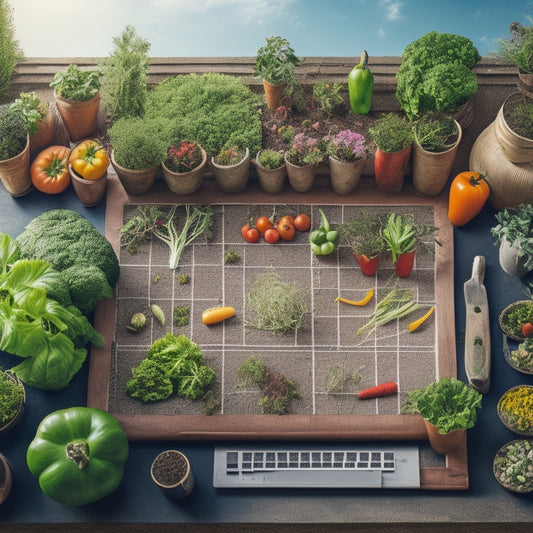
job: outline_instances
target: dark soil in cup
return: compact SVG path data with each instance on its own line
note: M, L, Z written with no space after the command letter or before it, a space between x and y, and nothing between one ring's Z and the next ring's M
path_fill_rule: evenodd
M180 482L185 476L187 472L187 463L185 457L181 454L170 451L166 451L157 457L152 466L152 474L155 480L160 484L164 486L171 486Z
M517 93L510 96L504 104L504 114L505 120L512 131L521 136L528 139L533 139L533 99L524 93Z

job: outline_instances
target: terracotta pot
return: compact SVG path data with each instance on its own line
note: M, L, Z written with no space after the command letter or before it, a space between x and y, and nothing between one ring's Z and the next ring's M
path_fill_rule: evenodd
M526 138L519 135L512 130L507 123L504 115L505 107L511 100L519 95L523 96L526 93L513 93L507 97L502 106L501 106L494 122L494 132L499 145L504 156L510 161L517 164L533 162L533 139Z
M23 151L19 154L7 160L0 161L0 178L7 191L14 197L18 197L27 194L32 188L32 184L30 172L30 149L29 136L28 134L26 145Z
M255 165L260 186L263 191L268 193L275 194L279 193L283 190L287 173L286 163L277 169L269 169L262 166L259 162L260 150L255 157Z
M124 168L115 161L113 150L111 153L111 162L121 183L128 194L137 195L146 193L147 191L151 189L155 182L159 168L158 166L145 170L135 170Z
M414 187L417 192L425 196L435 196L441 193L445 186L450 176L451 172L462 136L462 129L458 122L455 121L458 131L457 138L454 146L443 152L430 152L422 148L418 143L414 142L412 178Z
M379 254L373 258L369 258L365 255L359 255L354 252L353 254L361 268L362 273L368 276L372 276L376 274L381 254Z
M408 277L411 273L414 265L414 261L416 253L416 250L412 250L412 251L404 253L398 256L395 266L395 273L400 277Z
M12 487L12 475L11 470L4 456L0 453L0 505L7 499Z
M100 92L90 99L86 101L79 102L66 99L54 92L55 101L59 112L72 141L77 141L89 136L96 130L100 100Z
M191 194L197 190L202 185L203 176L207 161L207 156L205 150L201 149L202 153L202 160L199 166L192 170L187 172L175 172L170 170L163 162L162 167L163 176L166 184L171 191L177 194L186 195Z
M192 492L195 482L188 458L181 452L176 450L168 450L158 455L152 463L150 472L152 480L159 488L163 494L172 499L181 499L186 497Z
M440 434L437 427L424 419L430 445L436 453L443 455L454 450L459 446L463 439L466 431L466 429L459 429L447 434Z
M411 154L412 149L412 145L411 145L397 152L385 152L377 147L374 160L375 179L378 187L381 191L390 194L395 194L400 192L403 186L404 178Z
M533 163L514 164L505 157L499 147L494 130L494 121L480 134L474 143L470 154L469 169L484 174L490 188L489 200L496 210L501 210L507 207L516 207L522 203L533 203Z
M314 184L317 165L312 165L298 166L293 164L288 161L285 155L285 160L289 182L293 190L297 192L306 192L312 189Z
M250 159L249 149L246 148L245 156L237 165L225 166L217 164L213 156L211 159L215 180L218 187L224 192L232 194L240 192L245 189L249 179Z
M346 162L330 156L329 159L331 184L334 191L335 192L340 195L346 195L352 193L359 183L365 160L362 158L352 162Z
M73 170L71 165L69 165L69 171L73 188L77 196L83 205L87 207L93 207L99 205L105 197L107 181L107 170L100 178L93 180L88 180L81 177Z
M30 135L30 152L33 153L40 151L51 144L56 135L56 114L49 104L48 114L45 120L38 120L36 126L38 131L34 134Z
M267 106L269 110L274 111L279 107L282 97L287 85L286 83L272 84L263 79L263 84L266 98L267 102Z

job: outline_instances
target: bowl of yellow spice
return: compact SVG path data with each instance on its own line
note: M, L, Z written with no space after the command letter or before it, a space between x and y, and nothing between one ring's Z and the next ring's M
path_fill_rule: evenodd
M525 436L533 436L533 386L527 385L518 385L505 392L500 399L497 406L498 415L503 424L514 433Z

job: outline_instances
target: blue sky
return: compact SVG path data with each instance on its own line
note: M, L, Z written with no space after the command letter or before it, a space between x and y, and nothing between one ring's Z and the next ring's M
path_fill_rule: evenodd
M150 56L165 56L254 56L269 35L280 35L287 38L298 56L358 56L365 48L371 56L400 56L405 46L429 31L455 33L470 38L483 56L496 50L498 37L507 38L509 24L515 20L529 25L533 11L533 1L527 0L314 0L47 0L40 2L33 0L8 0L14 11L16 37L27 57L107 56L113 48L112 38L119 35L128 24L134 25L138 34L151 43Z

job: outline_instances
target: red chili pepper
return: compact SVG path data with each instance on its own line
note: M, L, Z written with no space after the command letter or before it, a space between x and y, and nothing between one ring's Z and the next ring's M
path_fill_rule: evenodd
M363 390L358 393L358 399L367 399L385 396L392 395L398 391L398 387L396 382L390 381L391 382L386 382L370 388Z

